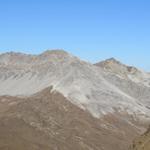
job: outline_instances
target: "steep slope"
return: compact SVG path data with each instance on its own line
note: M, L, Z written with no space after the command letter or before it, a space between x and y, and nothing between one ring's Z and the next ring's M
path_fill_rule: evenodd
M0 149L3 150L52 150L71 150L69 149L78 150L125 150L133 139L138 135L139 135L138 131L135 127L128 124L116 114L114 118L111 114L107 115L103 118L99 119L94 118L92 115L69 102L64 96L56 92L51 92L52 88L47 88L42 91L31 96L26 98L20 98L16 97L4 96L0 97Z
M123 92L135 99L140 103L149 109L150 109L149 104L150 106L150 85L149 87L150 79L150 74L146 72L140 70L134 67L125 65L113 58L111 58L96 64L94 65L98 66L101 70L102 69L104 73L103 76L107 81L114 85Z
M130 80L136 83L142 84L146 86L150 87L150 74L140 70L132 66L128 66L123 64L117 60L113 58L109 58L111 59L108 59L104 61L97 63L95 65L100 67L109 72L114 74L123 79Z
M65 150L75 148L73 149L112 150L125 150L133 139L138 135L142 133L145 128L150 122L150 110L149 106L150 102L150 88L147 84L149 80L146 75L147 81L142 81L145 77L144 74L137 70L141 77L138 83L133 77L137 78L136 74L132 74L132 78L130 78L130 70L124 68L128 67L114 60L112 68L106 69L107 63L102 62L103 65L94 65L84 61L62 50L53 50L51 51L47 51L39 55L30 55L12 52L3 54L0 55L0 134L0 148L15 150L24 148L29 150L48 149L58 149ZM47 87L53 87L50 89Z
M133 145L131 146L130 150L150 150L150 128L146 131L148 132L146 132L139 138L135 140Z
M81 108L90 112L96 117L98 118L103 115L108 113L112 113L116 111L116 109L121 112L125 112L128 114L133 114L139 117L143 118L148 118L150 110L145 106L146 100L140 101L130 95L119 88L113 83L109 82L105 77L105 73L102 69L95 66L89 63L82 61L76 57L73 56L64 51L60 50L54 50L52 51L47 51L39 55L29 55L18 53L13 53L13 52L0 55L0 95L25 96L30 95L50 86L53 86L53 91L57 91L63 94L69 100Z

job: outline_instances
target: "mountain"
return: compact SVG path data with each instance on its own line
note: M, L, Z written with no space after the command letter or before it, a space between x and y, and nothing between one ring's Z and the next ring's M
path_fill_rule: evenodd
M132 140L133 134L136 136L138 135L137 131L131 126L124 122L125 121L120 119L118 114L115 118L110 116L105 119L104 118L98 119L94 117L89 113L79 108L71 103L61 94L57 92L52 93L52 87L43 90L31 96L22 98L18 97L4 96L0 97L0 149L3 150L42 150L58 149L65 150L92 150L90 149L98 150L102 149L111 150L125 150L126 145ZM110 126L109 128L104 126L104 121ZM119 131L117 131L117 126L120 126ZM111 126L112 122L115 125Z
M95 64L96 65L102 68L107 71L112 72L110 73L116 74L121 78L125 79L130 80L137 83L144 84L146 86L150 87L150 74L136 68L132 66L128 66L123 64L114 58L111 58L106 60Z
M135 140L133 145L131 146L130 150L149 150L150 148L150 126L149 129L140 137Z
M37 143L40 143L39 148L45 149L56 147L55 150L60 148L53 145L65 146L62 149L70 149L70 147L73 143L76 133L77 135L77 139L81 142L80 144L74 143L74 147L77 149L84 149L125 150L135 137L143 132L146 128L150 121L150 89L149 85L150 81L150 74L136 68L127 66L114 59L110 59L93 65L91 63L83 61L76 57L62 50L49 50L37 55L31 55L13 52L5 53L0 55L0 84L1 108L3 108L1 114L1 130L4 134L0 139L0 143L6 143L7 147L5 149L12 146L16 150L18 144L11 145L16 142L10 143L16 134L20 137L22 135L20 143L33 147L28 149L36 149ZM57 132L59 136L61 134L62 139L68 133L71 140L65 148L66 143L62 140L59 141L57 134L53 135L54 139L51 139L51 131L53 132L57 131L57 124L60 120L60 128L67 126L69 130L68 132L66 128ZM50 145L42 143L38 138L41 135L47 141L53 141ZM6 132L10 127L10 120L14 121L13 127L15 131ZM47 122L49 117L54 117L56 124L52 125L50 124L54 121ZM65 105L69 106L67 109L70 113L65 112ZM9 141L7 141L7 135L11 135ZM67 121L74 122L66 125ZM50 87L52 88L49 90L44 90ZM57 95L61 95L58 100ZM22 132L22 130L27 130L27 132ZM25 135L31 131L30 135ZM6 140L1 142L2 138ZM36 138L34 138L36 134L38 134ZM29 141L31 145L27 145ZM87 128L87 131L82 130ZM64 106L60 105L62 102ZM45 145L46 147L41 147Z
M147 104L145 106L149 108L150 102L150 88L149 83L150 85L150 74L146 72L140 70L132 66L128 66L123 64L117 60L113 58L111 58L109 59L96 64L94 64L104 70L102 71L105 72L105 78L111 83L116 86L122 91L128 95L129 95L135 99L137 99L141 102L142 101Z

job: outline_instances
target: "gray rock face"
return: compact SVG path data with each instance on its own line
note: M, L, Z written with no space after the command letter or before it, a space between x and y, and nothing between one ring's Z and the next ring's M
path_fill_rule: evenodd
M132 66L129 66L125 65L113 58L109 58L111 59L108 59L104 61L100 62L94 65L98 66L107 72L110 73L114 74L116 76L120 77L120 78L135 82L141 84L143 84L145 86L150 87L150 74L141 70L138 69Z
M43 89L48 87L53 86L53 92L57 91L64 95L67 99L81 108L89 111L94 116L98 118L108 113L112 113L116 111L125 112L129 114L133 114L141 119L149 119L150 115L149 102L150 104L150 87L148 86L149 78L150 78L149 74L138 70L139 69L127 67L118 62L113 59L108 60L102 63L104 65L97 66L81 60L78 58L64 51L60 50L54 50L52 51L47 51L39 55L28 55L14 52L2 54L0 56L0 95L23 96L28 96L33 94Z

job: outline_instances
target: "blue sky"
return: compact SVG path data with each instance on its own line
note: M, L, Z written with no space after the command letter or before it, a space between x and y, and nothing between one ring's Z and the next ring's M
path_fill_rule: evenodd
M146 70L150 71L150 60L149 62L150 54L150 1L148 0L0 0L0 52L13 51L17 51L29 53L39 53L47 49L56 49L54 48L64 49L85 60L93 62L105 59L110 57L114 57L125 63L137 66Z

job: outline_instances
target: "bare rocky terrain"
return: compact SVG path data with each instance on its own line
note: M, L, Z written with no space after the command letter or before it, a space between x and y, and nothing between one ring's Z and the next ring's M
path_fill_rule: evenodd
M138 138L136 138L136 141L135 139L130 149L131 150L150 150L150 126L147 131L141 136Z
M51 88L48 88L32 96L25 98L19 98L15 97L5 96L0 97L0 149L5 150L45 150L68 150L72 149L77 150L117 150L125 150L128 144L138 135L138 131L134 127L129 125L121 118L119 114L109 114L100 119L94 118L90 113L83 110L74 105L67 100L64 96L59 93L51 93ZM104 125L108 124L108 126Z
M112 58L94 65L88 62L83 61L76 57L62 50L51 50L38 55L30 55L12 52L6 53L0 55L0 149L13 150L31 150L48 150L68 150L72 149L91 150L127 150L131 144L133 139L135 138L145 131L150 121L150 74L131 66L127 66Z

